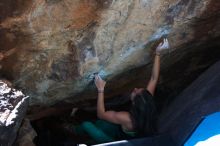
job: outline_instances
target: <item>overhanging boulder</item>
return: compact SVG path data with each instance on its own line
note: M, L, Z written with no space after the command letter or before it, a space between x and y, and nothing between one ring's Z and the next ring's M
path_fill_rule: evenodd
M90 75L94 73L99 72L101 76L108 80L106 96L110 97L122 91L127 91L135 86L145 85L151 71L153 48L161 37L168 37L171 45L170 53L164 55L162 66L162 74L160 82L163 85L179 87L179 82L188 82L192 81L191 74L205 68L215 61L219 56L219 50L216 46L211 46L212 50L206 48L219 42L220 30L220 0L202 0L198 1L182 0L173 0L168 2L163 0L125 0L121 1L109 0L41 0L34 1L26 0L8 0L0 2L0 45L3 52L15 48L17 52L3 61L2 66L1 74L9 79L18 87L25 89L26 93L31 96L30 104L35 105L50 105L68 98L69 103L87 99L96 98L94 86L90 86L91 82ZM169 70L177 70L184 66L187 74L182 80L170 83L170 81L175 81L178 76L174 71L170 74ZM146 67L133 74L129 74L131 70L145 65ZM125 77L120 78L120 82L114 79L119 75L125 74L127 73ZM212 51L212 57L208 57L207 51ZM145 76L140 79L139 76Z

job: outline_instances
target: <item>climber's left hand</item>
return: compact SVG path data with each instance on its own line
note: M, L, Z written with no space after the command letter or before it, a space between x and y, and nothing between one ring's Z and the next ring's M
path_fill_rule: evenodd
M169 43L166 37L165 39L164 37L163 42L160 43L156 49L156 53L160 53L164 50L169 49Z

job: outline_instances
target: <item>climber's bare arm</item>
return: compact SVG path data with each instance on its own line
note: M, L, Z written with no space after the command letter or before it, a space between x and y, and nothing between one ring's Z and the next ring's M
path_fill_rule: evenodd
M160 57L161 51L168 48L169 47L168 40L166 39L164 39L162 43L160 43L156 49L156 54L154 60L153 69L152 67L152 72L150 80L147 85L147 90L153 95L154 95L156 87L158 82L160 70Z
M156 54L154 59L154 63L153 65L151 77L149 83L148 81L147 89L153 96L154 94L158 80L159 76L160 68L160 55L158 54Z
M117 124L123 124L127 121L129 120L129 113L127 112L123 112L107 111L105 110L104 99L104 89L106 82L103 80L97 75L95 77L95 83L98 90L98 94L97 107L97 114L98 118L111 122Z

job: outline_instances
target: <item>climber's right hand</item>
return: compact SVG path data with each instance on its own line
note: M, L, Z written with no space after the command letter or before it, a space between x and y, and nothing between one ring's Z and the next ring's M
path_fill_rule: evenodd
M105 86L106 82L107 81L102 80L102 79L98 74L96 75L95 76L95 84L99 92L100 91L104 91Z

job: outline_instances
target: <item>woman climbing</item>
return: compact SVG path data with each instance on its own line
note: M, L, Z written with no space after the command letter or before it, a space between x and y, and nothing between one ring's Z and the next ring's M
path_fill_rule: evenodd
M118 140L123 139L128 139L136 137L151 136L155 134L156 130L156 124L157 114L155 105L153 97L158 80L159 76L160 66L160 55L162 50L167 49L169 45L167 39L164 39L162 43L160 43L156 49L152 73L150 80L145 88L135 88L130 95L130 99L132 103L129 111L122 111L118 112L114 111L106 111L104 103L104 90L106 82L98 75L95 76L95 84L97 88L98 92L97 109L97 116L100 120L96 121L95 123L89 122L83 122L80 126L76 126L74 130L76 134L85 133L89 134L96 142L100 143Z

